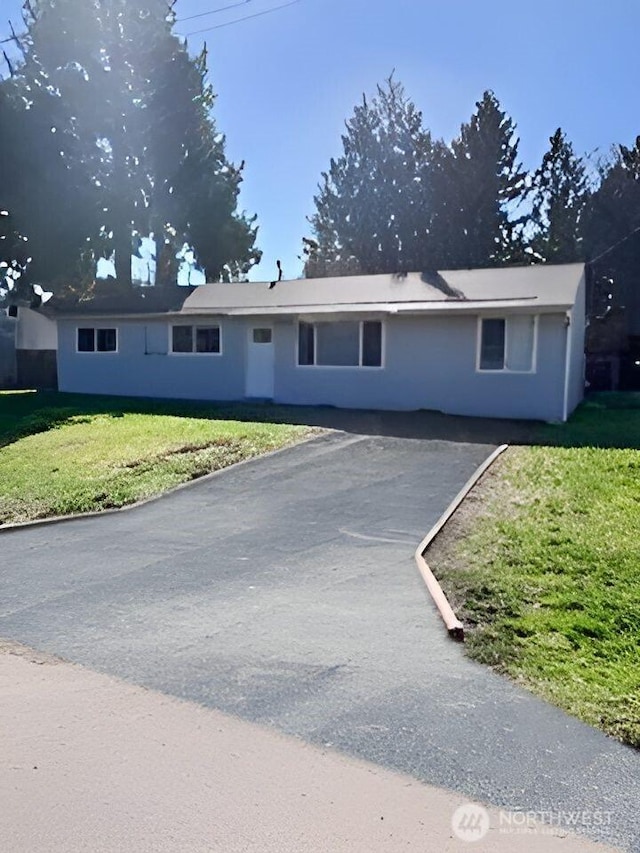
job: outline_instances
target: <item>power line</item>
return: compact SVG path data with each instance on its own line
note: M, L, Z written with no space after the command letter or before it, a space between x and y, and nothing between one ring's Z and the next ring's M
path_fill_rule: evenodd
M185 17L176 18L176 23L180 23L191 20L215 14L245 5L246 5L254 0L240 0L240 2L236 2L219 8Z
M190 32L181 35L185 37L208 32L272 13L296 4L301 0L288 0L290 1L266 10L242 17L220 24ZM215 14L253 2L253 0L242 0L239 2L235 3L206 12L197 14L183 18L176 19L176 23L180 23L202 17ZM0 40L0 44L18 41L16 37L13 36Z
M591 260L586 262L586 264L594 264L602 258L627 241L636 234L640 232L640 226L634 229L629 233L621 239L617 241Z
M240 0L239 2L235 2L222 7L189 16L178 18L176 18L175 23L180 23L216 14L245 5L254 1L252 0ZM15 41L14 35L0 40L0 44L3 44Z
M300 2L300 0L289 0L289 2L280 5L263 11L232 20L224 23L183 34L179 34L185 37L208 32L221 28L229 26L251 19L266 15L284 8L291 6Z

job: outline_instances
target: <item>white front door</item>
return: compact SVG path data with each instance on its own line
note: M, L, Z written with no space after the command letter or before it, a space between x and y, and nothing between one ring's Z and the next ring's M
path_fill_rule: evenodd
M250 397L269 399L273 398L274 390L274 357L273 328L266 326L256 326L249 329L245 396Z

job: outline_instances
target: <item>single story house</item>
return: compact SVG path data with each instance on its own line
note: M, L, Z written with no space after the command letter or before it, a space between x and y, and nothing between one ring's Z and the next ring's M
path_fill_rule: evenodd
M460 415L564 421L582 398L584 383L585 285L584 266L575 264L401 274L389 274L257 283L209 284L190 290L173 311L92 310L90 302L70 308L46 306L58 329L58 384L60 391L220 401L269 400L279 403L391 410L430 409Z

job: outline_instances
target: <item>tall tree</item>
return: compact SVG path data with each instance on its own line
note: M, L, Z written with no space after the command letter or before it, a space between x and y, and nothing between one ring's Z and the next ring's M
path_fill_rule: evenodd
M449 215L451 265L457 267L482 267L523 261L523 247L516 221L516 208L524 189L525 175L518 161L518 141L514 122L501 107L494 94L488 90L476 105L476 110L468 123L462 125L459 136L451 142L451 157L448 167L449 171L447 208Z
M329 172L323 173L319 194L315 197L316 213L311 219L315 239L305 239L306 275L326 275L359 271L367 273L483 266L523 261L524 247L515 208L523 193L525 176L517 160L518 143L514 125L491 92L486 92L470 121L461 127L460 135L448 146L432 137L423 127L422 117L397 81L390 78L370 104L365 97L346 124L346 134L342 136L343 156L331 162Z
M22 107L26 146L22 173L34 177L19 219L31 241L35 267L42 276L50 255L45 239L29 232L30 212L39 205L48 221L60 216L77 218L83 247L91 246L94 256L114 250L118 283L130 286L132 237L153 230L168 256L187 239L212 278L231 277L247 270L257 259L255 222L236 212L241 174L226 158L224 137L217 131L210 112L215 97L207 80L206 54L193 60L171 29L175 20L168 0L33 0L25 17L27 31L22 40L23 60L8 83L14 103ZM67 251L57 253L67 276L77 274L76 266L82 255L77 232L65 223L65 230L74 234ZM38 176L43 162L50 163L56 184L53 189ZM41 146L43 128L47 128L48 149ZM173 264L162 264L169 278Z
M640 135L636 137L634 146L630 148L620 144L620 154L622 162L629 173L636 181L640 180Z
M591 282L588 297L589 309L592 314L602 315L608 308L626 305L630 288L640 288L638 273L640 266L640 147L640 141L632 148L617 146L610 158L599 166L600 180L599 186L590 196L584 217L584 238L586 259L591 262Z
M624 240L640 227L640 173L634 165L635 149L627 149L619 145L612 153L611 157L599 165L599 185L590 197L585 214L585 239L587 260L591 260L620 241Z
M342 137L343 155L331 160L329 172L323 173L318 195L314 197L316 212L310 220L315 238L305 240L307 259L305 270L307 276L358 272L369 273L405 271L423 267L428 250L431 215L428 181L429 166L434 156L434 144L428 131L423 130L422 117L400 83L390 77L383 86L377 86L377 96L369 102L365 96L346 123L346 132Z
M534 173L528 193L531 205L530 228L528 247L535 261L554 263L568 263L578 261L584 257L584 251L582 230L584 225L583 219L589 196L589 182L584 161L577 156L562 130L558 128L550 140L550 147L543 157L541 165Z

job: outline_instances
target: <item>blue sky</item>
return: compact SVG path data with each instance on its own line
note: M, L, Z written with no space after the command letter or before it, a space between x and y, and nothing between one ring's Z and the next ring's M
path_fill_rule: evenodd
M450 139L471 114L484 89L493 89L501 104L518 124L521 157L526 167L536 167L554 130L562 125L578 152L607 151L612 143L631 144L640 131L640 50L640 4L635 0L542 0L530 4L505 0L299 0L285 9L188 37L193 52L207 39L211 80L218 95L215 114L219 129L226 134L228 155L236 162L246 160L241 207L259 216L259 243L265 257L250 277L268 280L276 276L276 259L281 258L287 279L301 274L301 238L311 232L305 218L313 212L313 195L331 157L340 155L344 122L364 92L369 93L394 70L434 135ZM288 0L177 0L176 9L179 20L238 2L236 9L177 23L176 31L184 34L262 12ZM1 0L3 18L20 22L21 0Z

